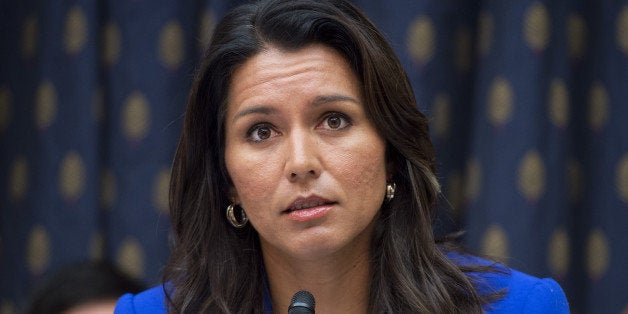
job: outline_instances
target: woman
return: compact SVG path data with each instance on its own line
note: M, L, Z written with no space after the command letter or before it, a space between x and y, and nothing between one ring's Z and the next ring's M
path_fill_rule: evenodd
M462 313L522 310L568 311L564 294L555 281L530 277L474 257L454 252L436 241L431 228L440 189L434 173L434 153L425 116L418 111L409 81L388 43L365 16L347 1L269 0L239 7L220 21L194 82L174 163L170 195L171 215L176 241L164 278L165 285L135 296L125 295L118 303L117 313L135 312L282 313L288 309L290 298L297 290L306 289L314 294L318 313Z

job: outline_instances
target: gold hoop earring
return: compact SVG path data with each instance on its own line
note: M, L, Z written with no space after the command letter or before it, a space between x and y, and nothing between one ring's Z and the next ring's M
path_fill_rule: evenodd
M396 189L396 185L393 181L393 183L387 183L386 188L386 194L385 196L387 201L390 201L394 198Z
M232 226L236 228L243 228L248 222L248 218L243 208L242 207L241 214L241 221L237 221L234 211L235 204L232 203L227 207L226 214L227 219Z

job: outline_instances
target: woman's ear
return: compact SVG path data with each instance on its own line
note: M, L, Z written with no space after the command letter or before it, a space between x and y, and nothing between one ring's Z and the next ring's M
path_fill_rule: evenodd
M236 187L230 186L228 194L229 200L235 204L240 204L240 202L238 194L236 189L234 188Z
M392 182L395 171L395 165L393 161L389 159L387 162L386 167L386 174L387 172L386 181L388 182Z

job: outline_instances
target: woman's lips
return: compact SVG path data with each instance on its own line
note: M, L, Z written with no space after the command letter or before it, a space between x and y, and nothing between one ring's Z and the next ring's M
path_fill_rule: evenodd
M336 203L326 199L318 196L312 196L304 198L298 198L289 205L287 209L282 212L287 215L291 220L300 221L306 221L311 220L318 219L326 215L329 211L334 205Z
M305 208L301 209L293 210L286 212L287 216L292 220L302 222L309 221L322 218L331 210L334 205L333 203L323 204L318 206Z

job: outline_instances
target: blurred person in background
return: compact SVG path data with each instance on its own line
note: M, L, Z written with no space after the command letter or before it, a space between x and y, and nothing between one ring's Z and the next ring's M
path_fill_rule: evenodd
M127 275L110 263L102 261L93 262L89 261L68 265L55 273L35 291L33 298L27 313L32 314L96 314L113 313L116 301L123 293L132 291L138 292L143 289L142 285L134 279Z

